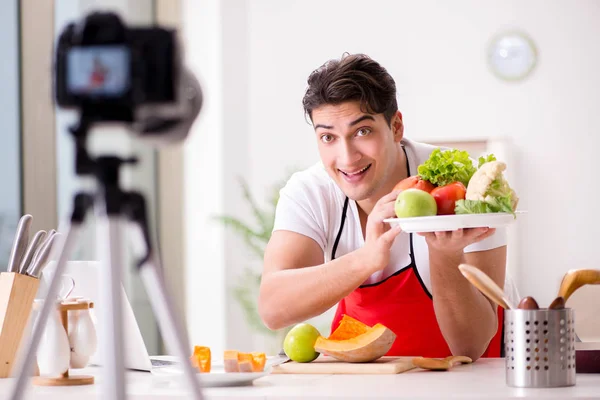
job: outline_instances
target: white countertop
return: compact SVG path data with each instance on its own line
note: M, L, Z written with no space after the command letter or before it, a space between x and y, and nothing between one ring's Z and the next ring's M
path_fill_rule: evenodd
M528 389L507 387L505 383L505 365L503 359L482 359L471 365L456 365L450 371L438 372L417 369L395 375L269 375L255 380L253 386L213 388L205 388L205 399L328 399L332 398L347 399L441 399L445 398L492 399L532 398L539 399L600 399L600 374L578 374L576 385L571 387L546 389ZM127 371L128 399L188 399L185 386L179 381L174 381L148 373ZM67 387L30 386L25 399L68 400L101 399L102 377L98 375L101 371L95 367L87 369L73 371L72 375L83 374L91 374L96 376L96 383L92 385ZM8 399L13 378L0 379L0 400Z

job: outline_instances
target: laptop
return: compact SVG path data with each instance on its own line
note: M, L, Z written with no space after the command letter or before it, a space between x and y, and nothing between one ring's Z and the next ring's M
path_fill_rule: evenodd
M123 344L125 350L124 365L126 369L151 372L152 369L179 364L179 357L165 355L150 356L148 352L132 308L124 289L121 284L122 299L123 333L124 337ZM102 314L104 305L100 301L100 272L101 264L97 261L69 261L66 266L64 274L73 278L74 286L69 297L81 296L92 301L95 306L89 311L96 327L97 336L101 335L100 330L103 325ZM44 297L56 266L55 262L51 261L45 268L40 283L40 289L38 293L38 298ZM90 358L89 365L102 366L101 354L107 354L107 350L101 348L102 344L99 338L96 353ZM70 279L63 277L61 295L65 295L72 285Z

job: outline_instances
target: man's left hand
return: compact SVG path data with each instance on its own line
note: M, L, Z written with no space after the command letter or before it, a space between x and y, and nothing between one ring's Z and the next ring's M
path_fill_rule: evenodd
M457 253L462 252L464 248L470 245L483 240L489 237L495 233L495 228L470 228L460 229L452 231L418 233L425 238L430 249L443 253Z

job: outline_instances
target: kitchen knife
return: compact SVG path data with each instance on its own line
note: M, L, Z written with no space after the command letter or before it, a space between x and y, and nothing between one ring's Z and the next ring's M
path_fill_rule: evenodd
M35 278L39 278L43 269L46 265L50 257L53 245L60 235L59 233L56 233L47 240L40 251L38 255L28 269L27 274Z
M290 359L287 355L283 349L281 349L277 356L274 357L269 360L269 364L271 367L286 363L286 362L290 361Z
M24 255L21 261L19 269L19 273L25 274L28 268L34 259L34 256L37 252L40 245L46 237L46 231L40 229L34 236L30 242Z
M56 233L55 229L51 229L47 234L44 239L45 240L41 241L36 250L30 263L30 266L34 264L37 259L38 258L41 251L44 247ZM28 269L29 271L29 266Z
M8 272L19 272L19 269L23 255L27 247L29 239L29 232L32 221L32 217L29 213L21 217L18 224L16 233L9 258L7 269Z

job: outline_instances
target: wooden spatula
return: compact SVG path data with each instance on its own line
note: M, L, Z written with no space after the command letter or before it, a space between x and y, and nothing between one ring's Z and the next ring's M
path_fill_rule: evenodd
M588 269L574 269L576 270L571 270L566 273L560 285L558 296L563 297L565 302L566 302L571 295L580 287L589 284L600 284L600 270Z
M505 309L514 309L515 307L504 294L503 291L489 276L479 269L471 265L465 264L460 264L458 268L460 271L469 281L472 284L487 297Z
M443 359L436 358L416 357L412 359L413 364L417 367L430 370L446 370L450 369L454 365L460 363L472 363L472 359L468 357L464 356L450 356Z

